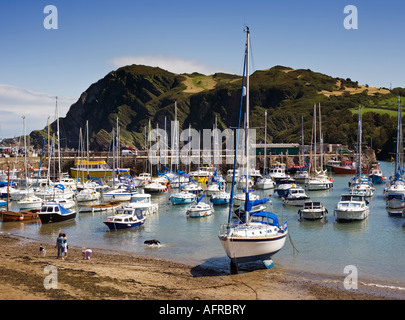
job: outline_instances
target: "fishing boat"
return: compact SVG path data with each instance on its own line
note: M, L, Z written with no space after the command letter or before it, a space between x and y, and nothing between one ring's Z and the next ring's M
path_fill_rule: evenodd
M142 193L138 193L131 196L131 199L129 204L127 204L127 207L131 207L137 209L141 209L143 213L143 215L147 215L152 214L158 212L159 205L154 203L152 203L150 194Z
M296 186L289 189L287 194L283 199L283 204L286 205L299 206L303 206L305 202L309 201L310 197L306 194L304 189L300 186Z
M69 210L56 203L47 203L42 206L40 211L38 213L40 219L42 224L61 222L75 219L76 217L76 210Z
M312 220L323 219L329 211L324 207L322 203L320 202L307 201L304 204L298 211L298 213L300 217L300 219Z
M373 165L368 176L369 180L374 184L381 184L385 183L386 177L385 178L382 172L382 169L378 167L378 164L374 164L376 165Z
M337 221L347 221L362 220L366 219L369 215L369 209L368 202L365 196L360 194L343 194L334 211Z
M279 226L277 215L270 212L263 211L251 213L253 203L250 199L250 194L248 186L245 187L245 214L243 219L232 221L232 204L230 205L228 219L228 223L221 225L218 236L219 240L231 262L231 269L237 269L235 267L238 263L262 260L267 268L271 268L274 264L271 259L273 255L279 251L284 245L288 231L286 222L283 227ZM248 26L246 29L247 36L245 50L244 70L243 75L242 86L241 103L240 108L242 108L244 96L245 92L246 103L245 138L245 147L246 167L249 168L249 46L250 48L249 38L250 34ZM232 180L231 202L233 200L233 195L235 186L235 179ZM237 152L238 148L235 149L234 168L236 167ZM244 86L246 77L246 91Z
M187 191L180 191L182 192L175 193L170 196L169 199L170 200L172 204L189 204L195 202L197 198L196 194L192 193L190 193Z
M92 213L99 212L111 211L114 210L119 207L122 206L122 202L118 201L110 201L112 202L100 203L102 204L86 205L79 205L79 213L83 213L92 212Z
M131 228L138 227L144 224L146 218L142 215L142 210L129 207L124 207L116 209L115 214L107 217L103 223L111 230L118 230Z
M357 166L356 167L356 162L355 162L347 160L340 163L342 164L339 165L333 165L333 172L336 174L347 174L345 175L351 174L355 174Z
M201 201L205 196L205 194L198 198L196 203L187 208L186 215L191 218L197 218L209 216L213 214L214 210L213 205Z

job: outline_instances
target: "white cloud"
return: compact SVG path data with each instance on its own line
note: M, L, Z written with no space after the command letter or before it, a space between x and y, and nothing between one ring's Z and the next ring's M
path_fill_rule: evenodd
M27 134L34 130L38 130L45 127L49 116L51 122L55 120L56 112L56 96L51 94L35 92L9 85L4 84L0 84L0 138L7 138L17 136L23 134L23 122L22 117L25 116L26 120L26 130ZM58 97L59 115L61 117L65 116L71 105L76 102L77 98L69 97Z
M207 75L213 74L222 71L209 66L204 64L200 62L194 60L177 57L156 55L152 55L148 56L129 56L117 57L110 60L109 61L113 66L117 68L132 64L145 65L154 67L158 67L176 74L198 72Z

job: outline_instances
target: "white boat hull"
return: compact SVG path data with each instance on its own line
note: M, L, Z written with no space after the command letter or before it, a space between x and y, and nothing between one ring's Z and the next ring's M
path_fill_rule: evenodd
M340 209L336 208L334 212L336 216L336 220L341 221L345 221L362 220L366 219L369 215L369 209L370 208L366 207L360 210L350 210Z
M234 262L238 263L249 262L259 260L270 260L273 255L283 248L286 239L287 231L277 236L271 237L251 237L247 238L243 237L219 236L219 239L228 257Z

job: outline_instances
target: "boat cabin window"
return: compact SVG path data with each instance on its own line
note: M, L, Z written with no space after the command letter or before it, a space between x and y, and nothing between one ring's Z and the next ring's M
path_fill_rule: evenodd
M47 212L53 212L53 209L55 209L51 206L50 205L47 209Z

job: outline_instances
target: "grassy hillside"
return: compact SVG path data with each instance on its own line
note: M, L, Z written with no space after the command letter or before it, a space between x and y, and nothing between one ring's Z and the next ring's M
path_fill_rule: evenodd
M113 71L89 87L70 109L65 118L61 119L62 137L66 137L66 146L77 148L80 127L84 128L89 119L91 149L96 150L107 150L111 140L111 132L118 118L121 134L121 144L143 148L145 139L144 134L150 119L152 128L164 128L165 120L170 133L170 121L174 119L174 101L177 101L178 111L177 117L183 129L190 125L197 130L212 128L217 115L220 129L237 126L242 80L240 76L222 73L211 75L204 75L197 73L177 75L158 68L135 65L131 65ZM320 104L322 108L322 125L325 142L345 144L351 146L355 143L357 132L357 107L362 104L364 110L363 123L364 141L373 141L373 145L383 158L393 149L392 142L396 132L396 112L398 95L405 95L405 89L397 88L391 91L383 88L371 88L348 79L336 78L306 69L295 70L287 67L277 66L269 69L256 71L251 77L251 126L257 128L257 138L264 141L264 111L268 112L267 129L269 142L301 142L301 118L304 117L305 142L310 144L312 129L313 106ZM32 139L41 145L41 130L31 134Z

